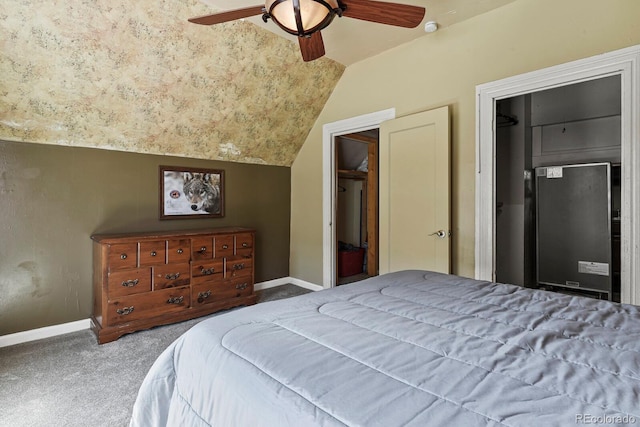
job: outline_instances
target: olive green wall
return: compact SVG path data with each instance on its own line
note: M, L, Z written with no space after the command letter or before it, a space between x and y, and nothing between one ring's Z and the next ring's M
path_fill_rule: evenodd
M92 249L90 237L93 233L190 229L223 226L243 226L256 228L256 282L289 276L290 168L284 167L213 161L92 149L0 141L0 335L89 318L92 308ZM225 170L225 217L212 219L158 220L158 187L159 165L213 168Z
M518 0L507 5L428 35L348 67L325 106L292 166L291 257L290 276L314 283L322 283L323 230L322 211L322 128L324 124L394 107L398 117L447 105L451 112L451 183L452 265L454 274L473 277L475 264L476 94L477 85L635 45L640 44L640 0Z

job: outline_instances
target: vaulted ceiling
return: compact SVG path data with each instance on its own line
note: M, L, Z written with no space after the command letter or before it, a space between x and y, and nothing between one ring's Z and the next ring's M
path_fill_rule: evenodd
M187 18L255 4L252 0L133 0L56 0L45 2L30 0L2 0L0 8L0 140L79 146L240 162L290 166L347 65L425 34L422 29L407 30L341 18L323 31L328 56L306 63L301 60L297 44L271 23L265 24L255 18L208 27L188 23ZM410 3L426 5L428 11L425 20L434 19L446 26L514 0L418 0Z
M331 25L322 31L327 56L344 65L348 66L354 63L425 35L424 24L412 29L401 28L346 18L335 18ZM430 21L436 22L439 28L443 29L460 22L510 3L516 0L380 0L415 5L424 7L426 11L423 24ZM260 0L201 0L216 10L228 10L260 4ZM264 23L260 17L248 18L248 21L297 43L294 36L290 36L282 31L272 22Z

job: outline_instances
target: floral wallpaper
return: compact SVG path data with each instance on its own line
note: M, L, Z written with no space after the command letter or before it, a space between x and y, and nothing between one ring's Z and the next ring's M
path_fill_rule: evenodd
M290 166L324 105L344 70L344 66L327 58L306 63L302 61L297 44L247 22L239 21L209 27L188 23L187 18L217 12L196 0L50 0L1 0L0 12L0 140L6 140L101 148L126 151L262 164Z

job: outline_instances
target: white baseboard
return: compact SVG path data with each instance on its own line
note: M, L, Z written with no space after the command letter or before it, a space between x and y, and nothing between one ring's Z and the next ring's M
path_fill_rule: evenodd
M300 287L314 291L320 291L324 289L324 287L316 284L299 279L289 277L289 283L293 284Z
M300 287L314 291L324 290L322 286L309 282L291 277L285 277L258 283L254 284L254 290L258 291L275 287L287 284L293 284Z
M61 324L0 336L0 348L42 339L79 331L89 329L91 324L90 318L62 324ZM314 291L318 291L323 289L323 287L303 280L290 277L284 277L254 284L254 290L262 290L286 284L292 284Z
M288 277L282 277L284 278L280 278L262 282L256 283L254 285L254 291L258 291L271 288L289 283L291 283Z
M0 336L0 348L23 343L79 331L89 329L90 325L90 318L77 321L30 330L6 335Z

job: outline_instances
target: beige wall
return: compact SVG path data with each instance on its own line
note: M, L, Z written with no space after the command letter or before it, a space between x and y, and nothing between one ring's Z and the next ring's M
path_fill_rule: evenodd
M90 318L92 310L92 247L90 236L95 233L109 233L190 229L225 226L241 226L256 228L256 247L255 278L259 282L288 276L289 244L290 168L140 154L83 148L0 141L0 335ZM225 214L223 218L201 219L159 220L159 165L221 169L225 170Z
M452 264L454 273L466 276L474 275L475 203L475 92L476 85L634 45L640 44L640 0L519 0L504 7L429 35L390 51L348 67L321 114L292 166L291 255L290 276L321 284L322 277L322 125L327 123L393 107L399 116L447 105L452 107Z

